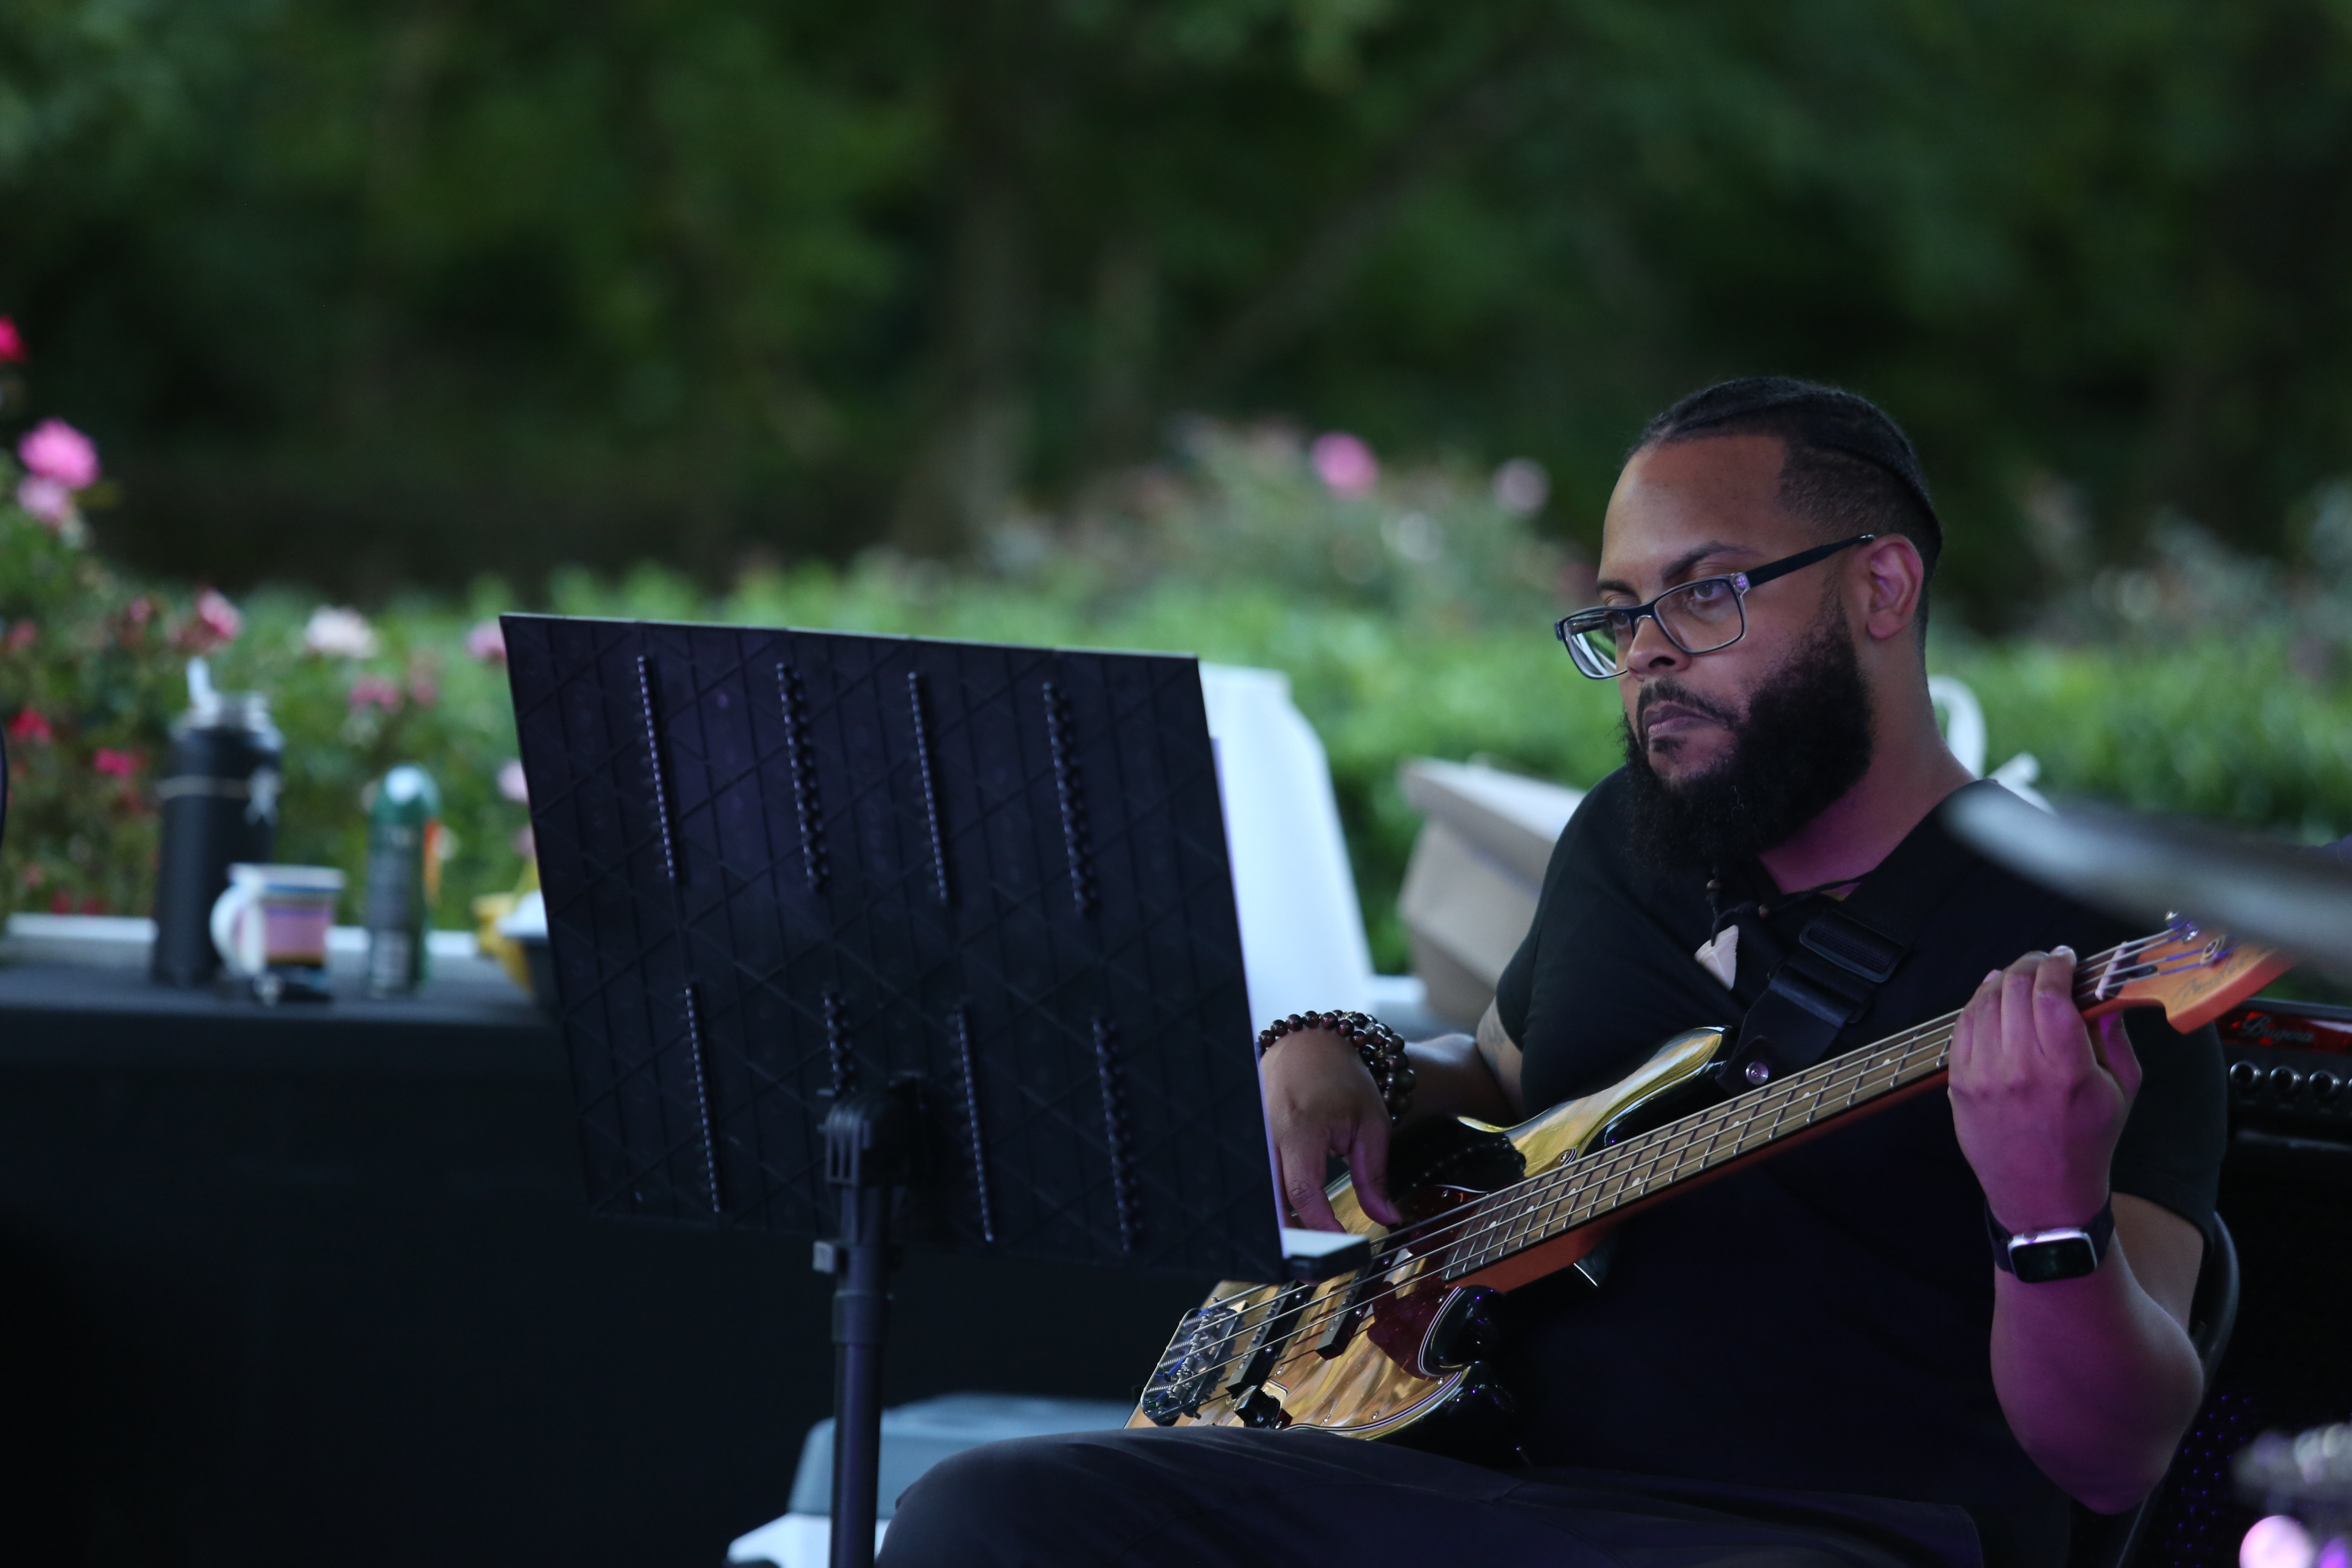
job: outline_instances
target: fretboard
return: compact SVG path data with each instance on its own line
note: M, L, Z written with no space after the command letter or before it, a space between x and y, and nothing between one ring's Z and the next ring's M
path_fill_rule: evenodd
M1906 1089L1924 1087L1948 1068L1956 1011L1869 1047L1838 1056L1772 1085L1586 1154L1479 1199L1463 1213L1457 1234L1445 1249L1442 1273L1449 1279L1462 1279L1502 1259L1706 1176L1793 1137L1867 1109Z

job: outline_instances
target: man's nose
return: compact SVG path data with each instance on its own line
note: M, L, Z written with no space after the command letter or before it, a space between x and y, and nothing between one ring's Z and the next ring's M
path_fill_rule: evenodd
M1644 616L1637 624L1624 660L1624 668L1630 673L1645 676L1670 672L1684 668L1691 658L1666 637L1654 616Z

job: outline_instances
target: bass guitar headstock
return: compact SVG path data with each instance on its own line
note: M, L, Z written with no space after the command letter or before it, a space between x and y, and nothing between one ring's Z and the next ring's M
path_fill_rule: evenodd
M2294 966L2294 960L2262 946L2236 942L2225 932L2205 930L2177 915L2163 931L2084 960L2076 983L2076 999L2085 1017L2094 1018L2131 1007L2162 1006L2172 1027L2184 1032L2210 1022Z

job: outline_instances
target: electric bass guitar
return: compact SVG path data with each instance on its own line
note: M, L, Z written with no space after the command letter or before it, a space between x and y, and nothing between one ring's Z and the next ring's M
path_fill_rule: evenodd
M1727 1029L1703 1026L1678 1034L1622 1080L1506 1130L1461 1118L1473 1137L1397 1199L1407 1221L1391 1231L1368 1219L1345 1177L1327 1189L1342 1226L1370 1238L1370 1262L1329 1279L1278 1285L1223 1281L1202 1306L1182 1318L1128 1425L1309 1426L1356 1437L1439 1443L1482 1414L1507 1411L1510 1398L1487 1363L1496 1295L1571 1267L1598 1282L1597 1252L1614 1222L1693 1185L1940 1085L1946 1078L1957 1011L1699 1110L1672 1115L1708 1081L1701 1076L1723 1048ZM2165 931L2096 954L2079 963L2074 1000L2086 1019L2137 1006L2162 1006L2176 1029L2201 1026L2291 967L2291 961L2176 920Z

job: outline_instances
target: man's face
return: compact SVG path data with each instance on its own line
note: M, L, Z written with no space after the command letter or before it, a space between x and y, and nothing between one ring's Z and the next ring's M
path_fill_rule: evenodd
M1628 463L1609 502L1598 576L1602 602L1635 605L1693 579L1735 572L1799 552L1821 542L1817 531L1783 511L1774 500L1784 454L1780 441L1769 436L1738 436L1687 440L1643 451ZM1830 561L1756 587L1745 598L1747 634L1730 647L1698 656L1685 654L1645 617L1626 657L1630 671L1619 680L1629 735L1660 781L1671 789L1715 770L1731 756L1737 726L1757 691L1817 644L1842 556Z

